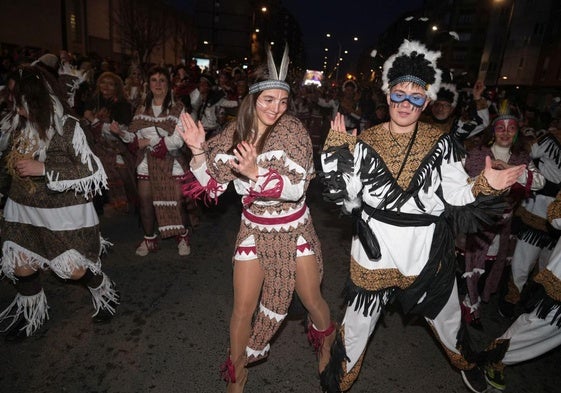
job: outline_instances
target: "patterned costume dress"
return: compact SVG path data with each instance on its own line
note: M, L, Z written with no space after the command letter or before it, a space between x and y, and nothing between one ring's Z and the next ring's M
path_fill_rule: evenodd
M179 116L183 110L183 104L176 104L168 111L164 111L155 116L153 108L144 109L144 107L139 108L130 125L127 133L122 137L123 141L137 147L139 138L150 139L150 145L137 153L136 171L138 179L150 180L159 232L162 238L166 238L182 234L186 231L181 219L180 209L182 205L177 196L176 183L192 179L188 166L187 156L181 136L175 133L175 128L179 120Z
M258 258L265 275L258 312L255 318L246 353L250 363L267 356L270 348L269 342L286 316L295 287L296 257L315 254L321 275L323 271L321 249L305 199L308 186L315 173L312 158L312 146L309 135L298 119L286 114L281 117L268 137L262 152L256 159L259 169L258 180L254 182L241 178L230 169L227 161L235 157L229 153L236 124L231 122L223 132L203 144L207 163L192 171L198 181L186 185L185 192L190 196L215 200L225 191L229 183L233 183L238 194L242 196L243 208L240 229L236 240L234 260L241 264L245 260Z
M363 131L358 138L340 132L330 131L322 155L322 162L329 199L342 206L343 212L355 214L357 225L351 248L350 277L345 294L346 313L333 348L331 360L322 376L322 384L332 392L349 389L359 373L368 340L385 305L395 296L405 311L423 315L441 343L452 364L462 370L472 369L474 360L466 342L465 329L461 329L461 315L455 279L454 233L456 228L451 226L454 218L456 227L475 225L472 217L461 215L476 198L481 193L494 194L482 175L472 180L464 171L455 139L432 126L419 122L413 134L392 134L382 124Z
M69 279L75 270L88 268L93 274L103 274L104 282L97 294L91 288L96 312L105 307L111 299L116 301L116 295L108 279L101 270L100 256L104 247L100 236L99 221L91 197L107 185L107 177L99 159L90 150L84 133L77 119L57 112L58 125L56 130L52 128L47 131L47 141L40 140L36 130L29 125L14 137L14 144L8 159L34 158L44 163L46 175L34 177L13 176L4 211L4 219L1 226L2 240L2 273L13 281L17 280L15 273L16 267L26 267L34 270L49 269L64 279ZM20 314L25 314L28 323L25 328L27 335L31 335L48 317L46 297L42 289L34 296L24 296L18 293L14 301L0 316L0 321L15 321Z

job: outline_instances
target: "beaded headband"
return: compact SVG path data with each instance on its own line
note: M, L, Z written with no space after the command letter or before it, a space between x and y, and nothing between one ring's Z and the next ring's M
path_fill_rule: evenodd
M264 90L273 89L281 89L290 92L290 88L289 84L283 81L277 80L265 80L267 81L262 81L254 84L250 86L249 90L249 94L253 94Z

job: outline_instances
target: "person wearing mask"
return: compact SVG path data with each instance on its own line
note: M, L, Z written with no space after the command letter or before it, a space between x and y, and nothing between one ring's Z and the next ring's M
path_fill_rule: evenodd
M343 213L355 215L356 225L351 247L350 279L345 290L346 312L331 350L331 359L321 376L322 386L329 393L349 390L359 374L368 342L385 307L391 301L399 301L404 312L423 316L443 348L453 366L460 370L465 384L472 392L483 392L487 387L483 371L476 364L476 356L470 347L466 329L461 329L461 312L455 277L454 233L458 230L457 218L463 211L461 224L477 230L479 222L466 205L475 208L490 195L497 195L512 184L524 170L524 165L499 171L492 168L490 157L479 176L471 179L464 170L456 144L451 135L419 120L421 113L436 97L441 81L441 71L435 64L441 52L433 52L420 42L405 40L396 54L389 57L384 64L382 89L386 94L390 117L389 121L363 131L357 138L355 129L349 134L341 114L333 120L321 157L327 199L341 206Z
M519 132L519 118L517 114L508 110L509 104L504 104L504 110L493 120L492 127L483 139L481 145L468 151L465 163L466 172L472 177L477 176L484 167L486 157L491 157L493 167L499 170L522 164L526 165L526 169L517 180L505 196L509 206L504 210L502 222L486 228L482 233L467 235L464 258L465 262L465 270L463 274L467 289L467 293L463 301L464 318L466 322L477 328L481 328L480 311L480 302L489 302L491 295L497 291L508 259L512 258L512 252L514 247L511 238L512 217L520 202L532 196L533 192L543 188L546 181L531 159L523 137ZM486 275L484 286L479 280L486 272L487 266L491 267ZM483 290L479 291L480 285Z

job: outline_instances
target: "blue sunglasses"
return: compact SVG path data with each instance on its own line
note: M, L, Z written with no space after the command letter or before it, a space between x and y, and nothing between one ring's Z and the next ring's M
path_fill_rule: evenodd
M417 94L408 95L402 92L391 92L390 95L390 100L395 103L401 103L406 100L413 105L417 107L422 107L425 103L427 99L426 95L415 93Z

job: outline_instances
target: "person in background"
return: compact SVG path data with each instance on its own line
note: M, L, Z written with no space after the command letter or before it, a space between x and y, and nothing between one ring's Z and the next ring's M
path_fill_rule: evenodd
M207 139L216 134L220 133L222 129L219 122L219 115L222 108L233 108L238 106L238 100L227 100L223 91L215 88L213 78L208 75L202 75L200 79L198 88L192 91L190 95L190 100L192 108L191 114L195 121L201 121L205 130L207 135Z
M515 316L517 304L524 286L528 280L537 262L538 269L543 270L560 236L560 231L550 226L547 221L547 211L549 204L553 202L557 194L561 189L561 130L555 130L546 133L537 139L531 146L530 155L539 171L546 179L544 187L536 191L533 197L523 201L516 213L521 222L521 228L517 235L517 240L511 263L511 272L508 282L506 295L499 300L499 313L503 316L509 318Z
M452 77L448 71L443 71L443 82L437 94L437 98L429 107L428 114L424 114L421 120L429 123L438 128L444 132L450 132L462 143L467 139L476 136L485 130L489 124L489 111L487 101L482 95L485 89L483 82L477 81L472 88L470 100L469 104L465 103L468 108L468 112L458 115L456 111L459 95L456 86L452 81Z
M342 94L339 101L338 112L344 115L345 124L348 132L354 129L360 130L360 123L362 114L360 110L359 103L360 95L358 86L356 82L352 80L346 80L342 86Z
M138 201L134 171L134 157L123 142L111 132L111 125L123 128L128 127L132 119L132 107L125 96L123 83L120 77L111 72L104 72L98 77L96 89L92 97L86 105L83 117L90 123L90 128L93 139L93 151L101 160L108 175L109 183L109 189L102 199L96 199L96 208L99 214L103 214L103 206L106 200L115 211L134 211Z
M129 68L128 75L124 82L124 88L125 96L131 104L133 113L144 102L146 94L146 88L141 66L136 64L132 64Z
M545 267L531 279L528 286L524 288L523 297L523 304L525 312L519 316L502 335L494 340L484 352L486 380L494 388L502 391L506 389L505 375L504 377L505 366L517 364L537 357L561 345L561 241L558 241ZM561 193L558 193L556 198L548 207L547 215L548 221L554 228L561 230Z
M322 387L329 392L345 391L351 388L361 368L367 344L386 305L394 299L400 303L404 312L422 315L443 347L453 366L460 370L465 384L472 392L484 392L487 387L483 371L476 365L476 355L470 347L467 329L461 329L461 314L455 275L454 235L460 225L457 220L462 213L462 225L478 230L478 221L465 205L475 208L487 198L483 195L498 195L515 182L525 168L520 166L499 171L492 168L489 157L482 172L472 180L465 172L453 136L429 124L418 122L422 112L438 95L442 73L435 63L441 53L430 51L421 42L404 40L397 53L386 59L383 70L383 87L390 110L390 121L366 130L357 137L356 130L349 133L341 114L333 121L321 158L326 188L325 197L341 206L343 213L355 215L356 224L351 248L350 279L345 290L346 312L331 350L330 362L321 375Z
M489 302L491 295L498 290L507 262L512 256L514 245L511 239L512 215L522 201L532 196L533 192L543 188L545 184L545 180L532 161L529 154L525 147L524 137L519 134L519 116L509 110L509 104L501 106L505 109L493 120L492 127L486 135L480 146L469 150L465 162L466 172L472 177L478 176L484 167L486 157L491 157L493 168L500 170L523 164L526 168L505 196L508 202L508 206L503 213L503 219L491 227L487 227L482 233L468 235L466 240L464 257L465 265L463 276L467 288L467 292L463 302L463 316L465 321L475 327L481 328L480 311L480 302ZM480 278L485 274L487 261L491 262L484 284L480 283ZM480 294L480 286L484 289Z
M148 92L143 106L139 107L128 129L122 129L114 122L110 130L135 150L137 159L136 168L141 223L144 231L144 238L136 249L136 255L145 256L160 249L155 224L162 239L176 237L179 256L186 256L190 254L189 218L187 214L186 201L182 194L182 183L192 176L189 170L187 152L182 138L175 130L184 106L179 102L173 102L170 76L166 68L154 67L148 71Z
M328 306L321 294L320 287L323 271L321 249L306 202L306 192L310 181L314 176L312 146L308 133L297 118L287 114L290 86L284 80L289 62L286 48L278 72L269 50L268 74L263 71L255 73L255 80L241 104L236 122L230 123L223 132L205 142L205 131L200 121L196 123L188 114L182 115L182 136L193 154L191 169L197 181L186 185L185 192L190 196L215 200L225 191L229 183L233 182L236 190L242 197L242 217L233 259L233 286L234 290L233 309L230 321L230 354L223 368L228 393L243 392L248 373L246 366L268 356L270 341L286 317L295 290L308 312L310 320L308 336L319 356L319 371L323 370L329 358L329 347L334 338L335 327L331 320Z
M0 315L0 323L8 341L19 341L33 334L49 319L47 299L40 282L40 271L49 269L62 279L76 281L82 284L91 292L95 311L93 318L95 322L108 321L115 313L120 298L114 282L102 271L100 256L106 245L100 235L99 220L90 198L107 186L107 178L100 160L91 151L78 119L72 116L64 96L53 77L35 66L21 67L15 75L14 97L15 103L14 111L4 120L12 134L12 141L6 152L8 173L12 179L8 191L1 224L2 242L1 272L12 281L17 292L15 299Z

